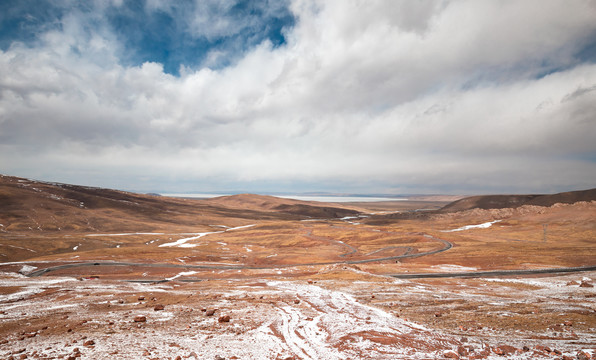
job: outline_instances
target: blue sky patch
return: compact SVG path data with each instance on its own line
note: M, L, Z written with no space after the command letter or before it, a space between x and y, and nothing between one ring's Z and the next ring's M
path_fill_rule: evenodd
M20 1L10 0L0 3L0 49L6 51L14 41L21 42L29 46L39 41L41 35L50 30L62 30L62 23L65 17L73 13L82 18L87 32L92 33L97 32L102 27L112 33L121 45L122 53L118 55L123 66L140 65L145 62L157 62L163 64L165 73L178 75L181 66L192 68L207 66L216 69L231 65L250 49L264 41L270 41L274 47L281 46L285 43L284 33L296 23L285 2L275 2L275 6L266 1L238 1L229 6L223 6L216 2L208 2L178 1L174 3L165 2L159 7L152 7L144 0L136 0L124 1L121 6L110 6L100 8L85 2L75 2L68 6L49 2L41 2L28 0ZM218 53L217 62L205 62L212 50ZM197 25L197 19L205 19L203 26ZM210 24L220 24L216 29Z

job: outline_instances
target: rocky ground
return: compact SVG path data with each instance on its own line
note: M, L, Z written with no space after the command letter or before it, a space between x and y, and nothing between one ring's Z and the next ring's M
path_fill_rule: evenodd
M12 359L338 359L424 359L447 358L478 359L532 359L537 358L590 359L596 351L596 292L592 281L596 273L550 277L507 279L496 278L472 279L404 280L369 274L355 267L337 266L322 267L318 273L308 278L288 278L209 280L189 283L182 281L196 274L181 274L173 281L156 284L143 284L92 278L79 280L71 277L47 277L29 278L20 274L3 272L0 276L0 358Z

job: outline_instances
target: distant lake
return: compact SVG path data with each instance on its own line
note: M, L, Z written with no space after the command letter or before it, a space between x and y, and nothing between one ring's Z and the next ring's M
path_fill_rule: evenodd
M391 201L404 201L408 199L402 198L378 197L356 196L317 196L313 195L309 196L295 195L272 195L276 197L306 201L331 202L368 202ZM162 196L186 198L194 198L205 199L223 196L228 196L232 194L214 194L192 193L163 193Z

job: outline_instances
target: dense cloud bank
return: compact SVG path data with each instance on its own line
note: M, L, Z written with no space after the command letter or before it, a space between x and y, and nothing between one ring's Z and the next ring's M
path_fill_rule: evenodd
M560 191L596 187L596 1L323 1L295 0L284 10L292 15L280 33L283 39L256 32L258 21L273 21L274 15L215 17L207 11L225 11L214 7L181 11L170 2L146 1L139 18L156 11L177 11L180 32L199 41L248 37L260 40L247 47L233 45L204 47L199 61L191 65L181 62L177 73L167 72L160 62L131 61L143 51L132 52L125 47L135 32L119 33L104 20L123 4L97 5L89 11L68 10L68 3L53 21L59 25L39 29L32 41L15 39L0 52L0 168L3 173L53 180L141 190L205 190L296 191L317 190L363 192L457 192Z

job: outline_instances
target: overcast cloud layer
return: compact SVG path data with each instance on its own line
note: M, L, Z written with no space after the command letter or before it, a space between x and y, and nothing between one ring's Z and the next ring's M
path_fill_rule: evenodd
M371 193L460 193L553 192L596 187L596 1L375 1L315 0L235 2L225 1L172 2L159 0L78 2L66 0L50 4L23 1L5 2L0 9L0 173L57 181L144 191L321 191Z

